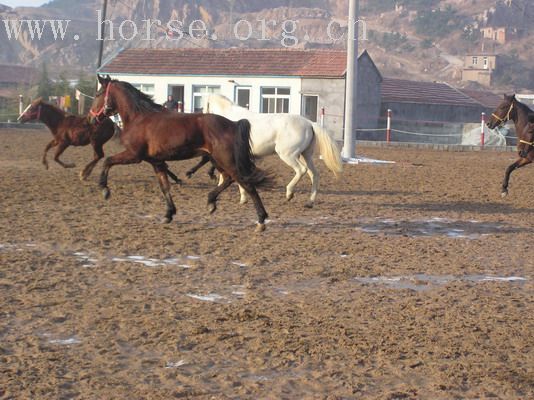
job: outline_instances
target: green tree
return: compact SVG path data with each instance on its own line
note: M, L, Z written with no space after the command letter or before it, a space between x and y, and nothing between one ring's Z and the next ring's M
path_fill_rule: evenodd
M49 96L51 95L52 89L52 85L50 80L48 74L46 63L43 63L42 66L41 74L38 85L37 93L38 97L42 97L43 99L48 100Z

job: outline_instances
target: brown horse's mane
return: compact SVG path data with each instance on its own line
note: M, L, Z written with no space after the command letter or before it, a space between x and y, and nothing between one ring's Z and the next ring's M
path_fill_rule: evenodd
M39 100L36 103L36 105L40 104L41 106L45 106L49 108L53 111L62 116L65 116L67 113L58 107L53 104L52 104L41 99L37 99Z
M534 113L534 111L529 107L525 104L517 100L516 100L518 107L522 109L525 113L530 114Z
M162 105L155 103L152 97L144 93L127 82L114 80L113 83L122 87L130 99L135 112L140 113L144 113L159 112L167 110Z

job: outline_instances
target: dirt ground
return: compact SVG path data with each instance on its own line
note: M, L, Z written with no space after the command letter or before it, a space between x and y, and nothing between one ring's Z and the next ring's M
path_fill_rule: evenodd
M291 204L285 201L283 188L293 174L275 157L259 163L276 174L275 188L260 192L271 218L265 233L254 234L255 213L251 204L240 206L235 186L222 195L217 212L211 217L206 210L207 193L213 184L204 170L181 187L172 185L178 213L172 225L160 225L165 205L149 165L119 166L110 171L111 199L105 203L96 184L100 163L88 182L79 182L78 172L92 156L90 148L68 149L62 159L78 165L67 171L51 161L47 172L39 162L50 135L47 131L0 130L0 399L534 399L534 257L533 228L534 166L514 173L509 198L500 199L500 185L505 167L513 161L514 153L453 153L403 149L357 149L361 155L398 162L392 165L350 164L337 182L319 161L323 182L315 209L304 209L310 186L307 177L300 183L297 195ZM172 163L171 168L182 176L192 162ZM107 144L108 155L120 150L118 143Z

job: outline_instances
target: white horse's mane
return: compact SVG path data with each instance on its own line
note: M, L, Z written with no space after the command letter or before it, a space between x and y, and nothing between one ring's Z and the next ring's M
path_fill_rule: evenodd
M219 94L211 94L208 98L207 103L209 106L210 112L213 112L212 106L218 107L226 112L236 111L241 113L244 112L250 112L249 110L234 103L227 97L223 95Z

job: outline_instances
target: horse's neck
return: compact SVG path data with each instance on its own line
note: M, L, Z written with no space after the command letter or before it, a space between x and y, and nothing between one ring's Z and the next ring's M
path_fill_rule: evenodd
M216 107L215 114L218 114L224 116L229 119L234 120L249 118L253 116L253 113L246 109L235 105L230 104L230 105Z
M124 130L128 127L131 122L137 115L133 110L136 108L132 101L127 96L122 93L118 93L117 96L118 109L118 113L125 129Z
M42 109L40 115L40 120L51 130L53 134L56 134L58 128L60 124L65 118L65 113L62 111L52 106L43 104L41 105Z
M528 122L528 114L533 112L532 111L528 106L518 102L517 105L517 109L513 121L515 125L516 133L517 136L521 135L525 127Z

